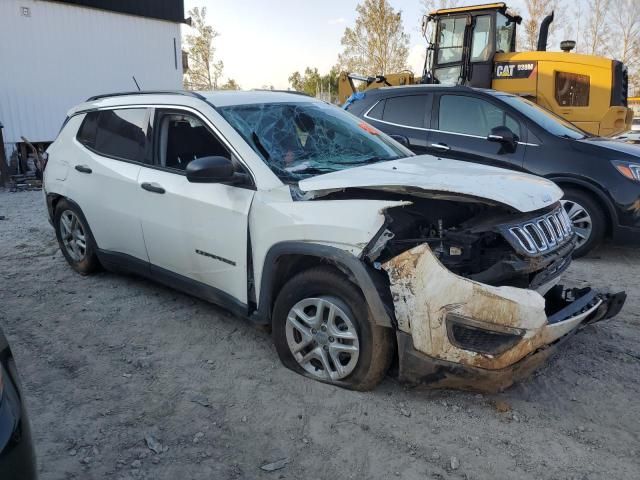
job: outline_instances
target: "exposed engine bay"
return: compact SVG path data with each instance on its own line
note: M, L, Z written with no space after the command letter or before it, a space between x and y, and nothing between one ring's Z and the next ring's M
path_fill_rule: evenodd
M551 281L562 273L570 264L574 241L570 221L558 203L533 214L516 212L504 206L494 205L466 199L460 201L412 197L411 205L385 210L386 223L362 255L371 263L379 265L421 244L427 244L438 260L452 272L463 277L490 285L537 289L546 284L552 286ZM406 195L383 194L385 199L404 200ZM344 195L365 194L364 192L332 193L331 198L339 198ZM365 192L368 198L377 198L381 192Z

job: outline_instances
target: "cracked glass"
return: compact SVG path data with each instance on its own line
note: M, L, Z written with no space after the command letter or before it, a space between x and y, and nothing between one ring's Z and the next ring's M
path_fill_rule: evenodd
M316 175L374 163L402 158L413 155L410 151L367 123L337 107L319 102L266 103L220 107L217 109L281 180L290 183Z

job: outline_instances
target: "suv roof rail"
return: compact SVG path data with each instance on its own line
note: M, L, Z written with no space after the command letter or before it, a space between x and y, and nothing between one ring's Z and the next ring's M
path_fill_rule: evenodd
M277 93L287 93L294 94L311 97L311 95L307 94L307 93L294 90L273 89L260 89L256 88L251 90L256 91L272 92Z
M136 91L118 92L106 94L96 95L89 98L85 101L93 101L105 98L124 96L133 95L142 95L165 94L169 94L190 96L205 100L205 97L198 93L193 91L181 90L165 90L167 91L159 90L156 91L152 90L148 91Z

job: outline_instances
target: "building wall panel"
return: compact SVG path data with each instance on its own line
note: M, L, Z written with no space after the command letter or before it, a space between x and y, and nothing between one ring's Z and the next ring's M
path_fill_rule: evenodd
M137 90L132 78L134 74L142 89L182 89L182 65L180 59L180 24L55 2L32 0L1 0L0 5L0 121L5 125L4 133L7 155L12 151L12 143L19 142L21 134L33 142L53 141L69 108L93 95L112 92Z

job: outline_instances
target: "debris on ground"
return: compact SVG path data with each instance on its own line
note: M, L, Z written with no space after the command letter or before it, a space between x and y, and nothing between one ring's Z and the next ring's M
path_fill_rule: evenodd
M191 398L191 402L198 404L204 407L209 408L211 407L211 404L207 397L203 395L197 395Z
M283 468L289 463L290 463L290 459L288 458L283 458L274 462L263 465L260 467L263 471L267 471L269 472L279 470Z
M497 400L493 402L493 405L496 411L500 413L505 413L511 411L512 409L511 405L507 402L503 400Z
M160 441L159 441L154 437L153 436L149 434L145 436L145 440L147 447L155 453L158 454L162 453L166 447L163 447L163 446Z

